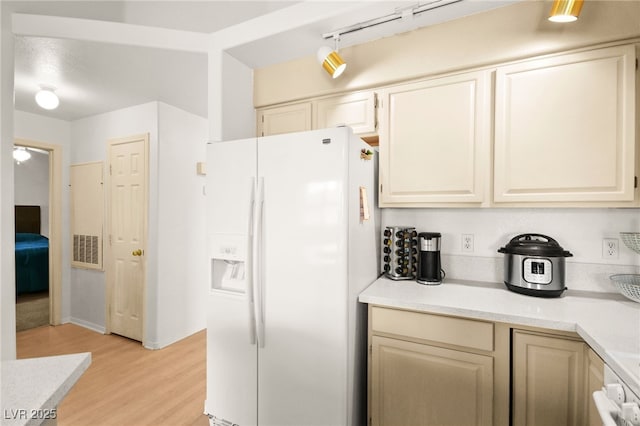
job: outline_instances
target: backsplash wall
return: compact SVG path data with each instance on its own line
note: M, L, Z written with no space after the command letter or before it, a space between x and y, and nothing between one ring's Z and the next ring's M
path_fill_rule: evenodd
M418 232L440 232L442 236L442 262L448 278L479 281L502 282L503 272L503 255L496 252L514 236L524 233L541 233L556 239L561 246L574 255L566 261L567 270L566 275L567 286L571 289L604 292L615 292L614 287L609 283L608 276L615 273L640 273L640 255L627 248L620 239L619 232L640 232L640 209L470 209L381 209L381 226L415 226ZM603 259L603 238L618 238L618 257L614 259ZM474 245L473 252L462 252L462 234L473 234Z

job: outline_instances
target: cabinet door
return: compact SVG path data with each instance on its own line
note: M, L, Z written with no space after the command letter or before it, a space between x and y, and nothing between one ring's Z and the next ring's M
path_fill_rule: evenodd
M493 392L493 361L491 357L376 336L372 336L371 395L371 424L375 426L475 425L492 425Z
M632 201L634 196L635 96L635 51L633 46L622 46L525 62L498 68L496 73L494 202L568 202L593 201Z
M361 92L318 100L316 104L316 119L314 128L319 129L339 126L344 125L351 127L355 134L361 135L372 134L376 133L376 93L369 91L365 92Z
M258 136L265 136L304 131L311 130L311 102L296 104L277 107L258 110Z
M585 424L584 373L586 345L580 341L554 336L537 335L515 330L513 334L513 375L512 379L513 399L513 425L534 426L579 426Z
M586 413L587 417L585 424L589 426L602 426L602 421L594 402L592 395L596 390L601 390L604 385L604 362L591 348L587 349L585 381L586 392L584 397L588 404L588 408Z
M489 90L490 80L488 72L483 71L457 75L410 84L394 86L381 93L382 103L379 107L380 120L380 207L427 205L431 203L479 203L484 200L490 161L489 144Z

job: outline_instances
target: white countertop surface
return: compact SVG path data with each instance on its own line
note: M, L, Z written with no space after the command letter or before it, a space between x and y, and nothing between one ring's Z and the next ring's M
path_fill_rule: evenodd
M574 332L578 333L585 341L631 388L635 393L640 395L640 304L617 295L567 290L561 298L541 298L523 295L507 290L504 284L453 280L445 280L442 285L431 286L421 285L413 281L395 281L381 277L359 295L359 302L383 306L466 317L485 320Z
M2 425L39 425L48 418L56 416L57 407L65 396L91 363L91 354L87 353L6 361L1 362L1 391Z

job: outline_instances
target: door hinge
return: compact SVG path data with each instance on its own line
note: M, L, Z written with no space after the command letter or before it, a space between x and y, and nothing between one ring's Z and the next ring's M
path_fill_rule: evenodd
M372 355L372 346L370 343L369 348L369 354Z
M639 66L639 61L637 57L635 61L635 67L637 71Z
M638 176L634 176L634 188L638 188Z
M383 193L383 186L384 185L380 184L380 193Z

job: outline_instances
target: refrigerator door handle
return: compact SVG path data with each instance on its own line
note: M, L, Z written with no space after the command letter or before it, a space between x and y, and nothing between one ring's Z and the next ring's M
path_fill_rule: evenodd
M250 344L255 345L257 340L255 310L254 287L254 276L251 269L247 268L248 275L247 278L247 295L246 293L249 321L249 336ZM248 230L250 248L249 249L249 261L252 266L253 264L254 227L256 187L257 183L256 177L251 177L251 188Z
M256 211L254 223L253 256L252 262L253 282L254 306L254 312L257 331L257 338L258 346L262 348L265 344L264 331L263 300L263 267L262 263L263 255L263 231L264 183L264 177L258 178L256 207Z

